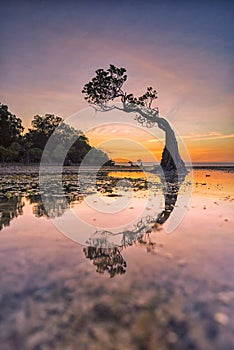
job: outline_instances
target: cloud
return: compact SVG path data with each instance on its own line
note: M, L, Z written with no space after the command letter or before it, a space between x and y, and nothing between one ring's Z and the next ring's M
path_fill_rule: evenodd
M199 141L202 140L212 140L225 139L234 138L234 134L222 134L218 132L213 131L213 132L206 133L202 134L193 134L181 136L179 137L183 140ZM154 139L150 139L145 142L147 142L151 143L164 142L164 139L156 138Z
M197 140L212 140L221 139L234 138L234 134L222 134L218 132L208 132L210 133L202 134L197 134L181 136L182 139L188 139L196 141Z

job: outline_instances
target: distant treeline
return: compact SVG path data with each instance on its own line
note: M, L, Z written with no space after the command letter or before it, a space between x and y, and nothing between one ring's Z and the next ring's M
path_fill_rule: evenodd
M0 163L8 162L6 163L18 162L27 164L40 162L44 148L48 140L57 127L60 126L56 135L56 143L49 158L56 163L60 158L60 154L63 153L63 149L67 149L68 143L71 137L75 140L66 155L64 162L65 165L77 164L81 163L85 156L89 152L88 162L92 164L110 162L107 154L100 150L90 146L88 138L85 135L81 130L77 130L63 122L63 118L51 114L47 114L43 117L38 115L34 116L31 125L27 132L23 134L24 128L22 124L22 120L14 115L8 110L8 106L0 103Z

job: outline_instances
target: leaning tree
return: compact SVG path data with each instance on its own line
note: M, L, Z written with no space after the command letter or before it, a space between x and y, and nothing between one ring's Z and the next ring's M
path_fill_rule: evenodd
M111 64L108 70L100 69L96 70L96 76L89 82L85 85L82 91L85 95L85 98L90 105L99 111L109 111L115 109L123 111L127 113L135 113L135 119L143 126L150 128L157 124L157 126L165 132L165 144L161 161L161 166L164 171L176 170L181 171L186 171L186 167L180 155L175 134L168 121L164 118L160 116L158 107L153 107L154 102L157 98L157 92L151 87L147 87L147 91L140 97L136 97L131 93L129 94L123 90L123 85L127 79L126 70L125 68L119 68Z

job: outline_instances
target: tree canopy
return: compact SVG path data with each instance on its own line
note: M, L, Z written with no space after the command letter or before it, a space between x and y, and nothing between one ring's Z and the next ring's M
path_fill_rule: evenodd
M40 162L45 146L53 133L55 141L55 146L52 151L50 159L55 162L61 159L61 155L68 149L64 162L66 164L77 164L82 162L88 152L91 152L88 158L94 164L101 161L103 163L107 162L109 159L106 153L91 146L88 139L81 130L77 130L64 122L62 117L56 116L53 114L45 114L45 116L35 115L31 123L31 126L25 134L22 134L24 129L21 119L12 114L8 109L8 106L0 104L0 162L14 162L35 163ZM70 148L70 140L75 140Z
M85 85L82 91L85 95L85 98L89 103L98 105L104 107L105 104L116 99L116 98L120 98L123 103L131 105L132 107L138 105L144 107L151 108L154 100L157 99L157 91L150 86L143 95L139 97L135 97L132 93L128 94L123 90L123 85L127 79L126 68L118 68L111 64L108 70L101 69L95 70L96 76L92 80Z
M82 92L85 96L88 103L98 111L110 111L114 109L120 110L129 113L135 113L135 119L143 126L150 128L157 124L158 127L165 132L166 136L165 141L165 145L162 156L161 163L162 170L177 170L179 169L186 172L185 164L184 163L180 156L175 134L168 121L159 115L159 108L152 105L157 98L157 91L151 86L147 87L146 92L137 98L133 93L128 93L124 90L123 86L127 79L126 68L119 68L111 64L107 70L99 69L95 71L95 76L88 83L84 85ZM122 102L119 104L115 102Z
M22 125L22 119L18 118L8 110L8 106L0 103L0 138L1 146L6 148L10 146L13 142L19 142L21 138L21 135L24 129Z
M63 120L62 118L51 114L47 114L43 117L38 115L34 116L34 117L31 123L32 126L24 136L25 141L29 147L30 148L38 148L42 150L43 150L49 138L55 130Z

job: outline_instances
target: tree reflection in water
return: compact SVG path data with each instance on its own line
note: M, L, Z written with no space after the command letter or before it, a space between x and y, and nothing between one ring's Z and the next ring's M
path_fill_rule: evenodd
M152 231L157 231L161 229L163 224L167 221L174 209L177 199L180 187L184 180L186 174L177 174L177 172L170 172L168 173L158 174L162 185L164 196L164 210L160 212L156 218L149 215L140 219L133 229L115 234L108 231L97 231L89 239L86 243L87 245L83 250L87 259L90 259L97 268L97 272L102 273L107 272L111 277L125 273L127 265L121 253L124 248L134 244L144 246L148 252L156 253L157 243L152 241L150 235ZM84 197L88 195L90 185L87 178L87 193L82 194L74 186L71 181L71 191L68 185L65 191L65 197L61 195L54 193L45 197L47 212L40 195L29 195L26 197L33 206L33 214L37 217L48 217L50 218L61 217L70 206L74 203L79 203L83 201ZM23 213L24 200L20 197L16 197L8 198L4 197L0 199L0 230L5 226L10 226L10 221ZM109 195L116 191L116 185L119 179L108 176L108 174L101 174L97 179L96 187L99 192ZM148 184L140 178L138 179L133 179L134 191L142 191L147 190ZM118 245L111 243L111 238L117 234L120 244Z
M11 220L23 214L23 209L24 203L21 197L17 197L9 198L3 197L5 198L1 198L0 203L0 230L2 230L4 226L5 227L10 225Z
M163 190L165 202L164 205L164 210L160 213L159 214L156 220L156 223L161 224L165 223L166 221L169 217L174 209L177 199L179 190L187 174L183 173L179 174L175 171L166 173L164 173L164 177L160 177L160 179L163 185Z
M110 241L110 237L114 235L114 234L108 231L98 231L86 242L89 246L84 248L84 251L86 258L90 259L97 268L96 272L103 273L106 271L110 274L110 278L116 275L125 273L127 265L121 254L122 249L134 244L138 245L145 246L147 252L155 253L157 248L157 243L151 240L150 233L152 232L161 230L163 224L167 221L174 209L177 199L179 190L187 174L185 173L179 174L175 171L171 171L160 176L160 179L163 186L164 200L164 210L155 218L149 216L140 219L133 230L120 233L117 235L122 235L120 247L111 247L107 248ZM120 265L116 265L117 262Z
M82 202L83 200L83 196L65 196L67 197L53 195L46 197L43 198L43 202L40 195L36 195L34 196L30 196L29 198L30 204L33 204L33 214L37 217L43 217L52 218L61 217L74 201L78 202ZM45 202L46 200L46 203L42 203Z
M116 247L112 248L108 248L96 247L88 246L83 249L86 258L90 259L93 263L93 265L97 267L96 272L103 274L106 270L112 279L115 275L119 274L123 274L126 272L126 268L127 266L126 262L121 254L121 252L122 248L118 248Z
M53 195L49 195L43 200L47 203L43 203L40 193L35 195L29 195L24 197L18 196L13 197L9 198L5 197L0 198L0 230L2 230L4 226L9 226L11 221L16 218L20 215L23 215L23 208L25 205L25 201L28 201L32 206L32 211L33 215L38 218L42 217L51 218L61 217L70 206L73 202L80 203L83 201L84 197L81 195L76 195L66 194L66 196Z

